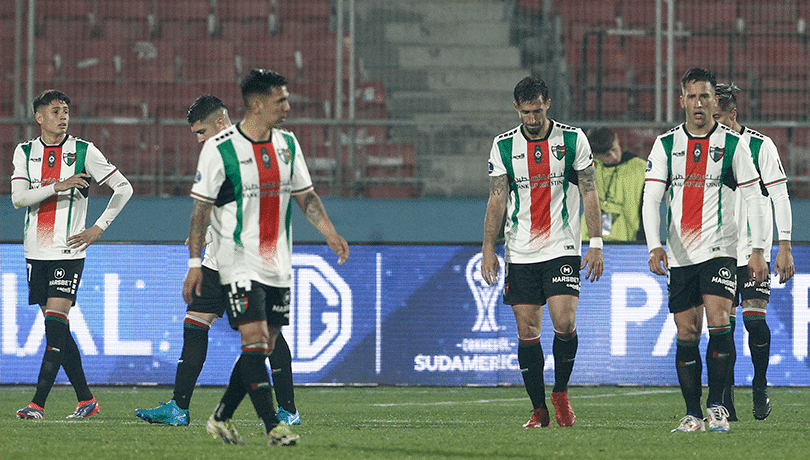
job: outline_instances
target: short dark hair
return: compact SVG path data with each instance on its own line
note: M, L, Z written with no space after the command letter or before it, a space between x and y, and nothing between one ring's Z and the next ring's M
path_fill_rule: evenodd
M604 128L596 128L589 130L586 136L590 144L593 154L605 154L612 148L614 140L616 139L616 134L611 129L602 127Z
M227 110L227 106L218 98L212 95L202 95L196 99L192 105L188 108L187 119L189 124L194 124L195 122L202 121L209 117L214 112L219 109Z
M715 91L718 97L720 110L727 112L737 107L737 95L741 90L733 82L729 84L721 83L717 84Z
M287 85L287 79L277 72L271 70L261 69L252 69L241 81L241 89L243 100L247 106L248 101L248 97L255 94L266 95L271 93L273 88Z
M686 71L682 77L681 82L682 89L686 89L685 88L686 83L691 81L698 82L704 81L709 82L713 90L716 88L717 84L716 79L713 73L708 70L701 68L696 67L690 69Z
M40 94L34 99L32 104L34 113L41 107L50 105L54 101L59 101L64 103L70 106L71 101L69 97L64 93L57 90L52 89L44 91Z
M544 81L539 78L529 76L521 80L514 88L514 98L516 103L519 104L526 102L530 102L540 98L544 102L548 102L548 89Z

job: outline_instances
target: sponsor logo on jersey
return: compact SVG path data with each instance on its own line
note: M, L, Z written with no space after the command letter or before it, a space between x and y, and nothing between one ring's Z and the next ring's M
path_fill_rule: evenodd
M647 164L646 171L647 172L651 171L653 164L651 160L648 160Z
M249 158L242 160L239 161L239 163L244 165L248 165L252 163L253 163L253 159L254 158L250 157Z
M525 153L521 153L517 155L514 155L512 158L515 160L519 160L525 158Z
M685 156L686 152L684 151L677 151L672 154L675 157L680 157Z
M490 160L488 163L488 173L491 174L494 170L494 166L492 162Z
M701 153L702 155L701 144L699 143L695 143L694 149L692 153L693 157L693 161L696 163L700 161Z
M261 158L264 165L265 169L269 169L272 167L269 153L266 147L261 147Z
M534 155L535 163L538 164L542 163L543 154L542 151L540 144L536 144L534 147Z
M62 279L65 275L65 270L61 267L54 270L54 278L58 279Z
M195 177L194 183L198 183L201 181L202 177L201 172L198 170Z
M55 151L51 150L48 153L48 166L49 168L53 168L55 164L56 160L56 158Z

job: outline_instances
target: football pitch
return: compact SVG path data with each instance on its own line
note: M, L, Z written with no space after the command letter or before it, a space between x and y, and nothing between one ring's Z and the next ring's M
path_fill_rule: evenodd
M0 386L0 460L28 458L159 459L232 459L263 458L307 459L453 459L598 458L679 459L704 457L789 459L806 458L810 455L810 388L770 388L773 411L765 422L752 419L750 386L736 389L739 422L732 422L730 433L670 433L684 413L684 404L678 387L570 387L569 394L578 419L573 428L560 428L552 418L552 427L526 430L520 426L529 418L530 403L522 387L296 387L296 401L303 423L292 430L302 437L295 447L270 447L248 398L240 406L233 419L248 445L226 445L206 433L205 422L222 395L222 387L197 387L191 403L191 426L185 427L153 426L134 417L134 408L150 408L171 398L171 387L92 387L102 409L89 420L69 421L64 418L74 410L76 402L71 386L55 386L46 405L45 420L17 420L14 412L29 402L34 390L31 386Z

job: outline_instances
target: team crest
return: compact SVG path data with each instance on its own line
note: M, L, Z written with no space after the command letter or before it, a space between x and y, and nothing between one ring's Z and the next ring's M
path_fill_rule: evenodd
M710 149L710 156L714 162L718 162L719 161L723 158L724 154L724 149L723 147L711 146Z
M557 160L561 160L565 155L566 153L566 149L565 145L557 145L551 147L551 152Z
M64 152L63 151L62 156L64 162L67 166L71 166L75 163L76 159L76 153L74 152Z
M291 159L291 151L287 148L286 148L282 150L277 150L277 154L282 161L286 164L289 164Z

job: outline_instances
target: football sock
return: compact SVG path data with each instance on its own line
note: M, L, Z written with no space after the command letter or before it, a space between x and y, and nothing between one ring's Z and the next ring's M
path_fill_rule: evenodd
M571 376L578 347L578 338L576 328L572 332L565 334L555 331L555 335L553 343L553 354L555 362L555 380L553 392L563 392L567 390L567 386Z
M268 352L267 343L244 344L242 348L240 372L244 383L258 416L264 423L267 433L279 423L274 411L272 399L272 392L270 386L270 379L265 362Z
M63 352L62 367L73 387L78 401L86 401L91 400L93 396L87 383L82 363L81 355L77 345L69 331L66 337Z
M179 408L187 410L189 407L194 388L207 356L208 336L211 324L195 316L187 315L184 321L184 339L183 348L178 363L176 372L173 399Z
M45 312L45 322L46 348L43 358L37 382L35 395L32 402L44 408L46 400L61 366L63 358L63 351L67 335L70 335L68 319L66 314L58 311L49 310Z
M544 379L543 373L544 365L544 358L539 335L536 339L519 339L518 360L526 390L530 398L534 409L542 408L547 409L545 398Z
M730 332L732 340L732 345L730 349L728 372L725 385L728 387L734 386L735 382L734 370L736 362L737 353L736 352L736 347L734 344L734 335L736 328L736 319L733 313L730 317Z
M287 411L294 414L296 410L294 399L293 378L291 363L291 353L288 344L283 336L280 332L277 337L274 349L269 358L272 371L272 381L278 405Z
M242 362L241 357L237 360L233 367L229 382L222 398L214 413L215 420L220 421L231 419L235 411L247 393L247 387L244 385L241 373L241 368Z
M766 375L769 362L771 336L771 332L765 320L764 316L759 316L755 319L748 319L744 315L744 325L749 334L748 344L754 369L754 376L752 382L752 386L756 388L761 388L767 386L767 380Z
M713 404L722 404L722 399L723 391L727 378L731 352L730 351L733 346L733 340L730 332L731 326L729 324L722 326L708 326L710 337L706 353L706 361L709 390L707 400L707 408Z
M702 362L698 347L699 342L685 342L678 339L676 347L676 369L680 387L686 404L687 414L703 419L703 411L700 402L702 390L701 382Z

